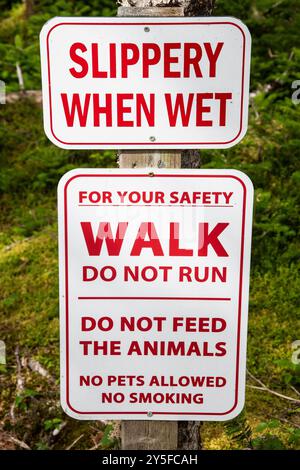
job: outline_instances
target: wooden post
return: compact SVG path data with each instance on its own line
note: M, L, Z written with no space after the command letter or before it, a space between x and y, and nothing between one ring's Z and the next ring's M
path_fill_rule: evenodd
M178 449L193 450L201 450L200 422L190 421L121 421L121 441L123 450L174 450ZM152 17L159 16L163 17L198 16L207 16L211 15L216 0L187 0L179 1L169 0L165 2L158 0L119 0L121 5L118 9L118 16L125 17ZM119 168L140 168L144 167L163 168L200 168L200 162L199 151L186 151L148 151L122 150L119 154Z

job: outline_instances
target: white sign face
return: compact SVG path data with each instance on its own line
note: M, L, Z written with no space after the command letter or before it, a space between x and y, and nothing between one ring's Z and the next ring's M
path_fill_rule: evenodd
M99 148L123 149L176 148L226 148L237 144L245 135L247 128L251 38L247 27L237 19L224 17L187 18L55 18L45 24L41 33L41 50L44 120L45 131L49 139L59 147L72 149Z
M80 169L66 173L59 183L60 312L61 316L61 399L63 408L70 416L80 419L226 420L235 417L244 405L247 320L253 188L247 176L235 170L124 170Z

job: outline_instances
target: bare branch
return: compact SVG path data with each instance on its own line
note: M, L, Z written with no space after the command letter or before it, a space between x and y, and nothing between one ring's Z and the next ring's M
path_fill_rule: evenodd
M16 346L15 353L17 368L17 377L16 390L16 394L19 395L24 389L24 382L21 371L22 367L22 366L19 354L19 346Z
M24 389L24 381L22 375L22 371L21 373L22 366L19 354L19 346L17 345L15 349L16 367L16 376L17 374L16 383L16 396L20 395ZM15 400L11 406L10 411L11 422L15 422Z
M55 380L50 374L37 360L30 358L28 358L27 363L30 369L33 371L38 373L42 376L48 379L49 381L54 382L55 382Z
M297 424L292 421L289 420L285 418L273 416L271 415L268 416L272 419L276 419L282 422L287 423L298 429L300 429L300 425Z
M294 386L290 385L290 387L299 397L300 395L300 393Z
M260 385L259 386L251 385L246 384L248 388L264 391L279 397L280 398L297 403L300 403L300 400L280 393L275 391L271 389L267 386L259 379L257 378L247 370L247 373L252 380L253 380Z
M12 436L10 436L10 438L11 440L22 448L26 450L31 450L31 449L24 441L20 441L20 440Z

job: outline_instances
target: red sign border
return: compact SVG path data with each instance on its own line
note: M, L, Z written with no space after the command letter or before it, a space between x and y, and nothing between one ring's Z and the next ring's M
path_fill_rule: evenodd
M56 141L64 145L74 145L83 146L90 145L92 149L95 146L100 146L111 145L115 146L120 145L127 145L146 146L159 148L159 146L186 145L227 145L237 141L242 132L243 128L243 124L245 84L245 63L246 39L244 31L238 24L229 21L199 22L182 22L178 21L170 22L138 22L129 21L125 22L83 22L64 22L54 25L48 32L46 41L47 49L48 92L49 96L50 118L50 127L52 135ZM87 26L92 25L108 26L112 25L116 25L120 26L125 25L138 25L142 26L157 25L161 25L165 26L172 25L215 25L226 24L233 25L241 31L243 38L243 53L242 68L241 99L240 126L238 134L231 140L224 142L96 142L92 143L86 142L67 142L63 141L56 136L54 132L53 125L52 107L51 84L50 63L49 38L52 31L59 26L73 25L83 25Z
M239 286L238 313L237 342L236 367L235 398L234 404L232 408L226 412L220 413L214 412L210 413L196 412L153 412L153 415L166 415L209 416L224 416L233 412L238 404L238 396L240 349L240 336L242 309L242 290L243 278L244 256L245 229L247 190L246 185L242 179L234 175L215 175L209 174L205 175L193 174L154 174L154 176L160 178L180 177L187 178L231 178L240 182L243 188L242 223L241 238ZM147 411L143 412L131 412L133 411L115 412L110 411L108 412L91 411L85 412L76 410L70 403L69 388L69 303L68 280L68 234L67 211L67 190L70 182L77 178L84 177L129 177L133 178L142 177L149 177L149 173L141 174L86 174L82 173L71 177L64 185L64 220L65 276L65 310L66 334L66 402L70 410L77 414L88 415L143 415L147 416Z

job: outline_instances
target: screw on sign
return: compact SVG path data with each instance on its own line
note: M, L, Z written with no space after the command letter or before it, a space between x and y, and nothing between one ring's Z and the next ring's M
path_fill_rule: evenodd
M115 148L119 149L150 148L226 148L238 143L245 134L247 127L251 37L248 30L242 22L233 18L163 18L55 18L46 24L41 33L41 49L45 132L53 143L64 148Z
M69 171L60 181L58 195L59 203L61 349L61 397L64 410L77 419L112 418L142 420L221 420L233 418L241 411L244 402L247 319L253 188L249 179L241 172L230 170L155 170L151 178L149 170L84 170Z

